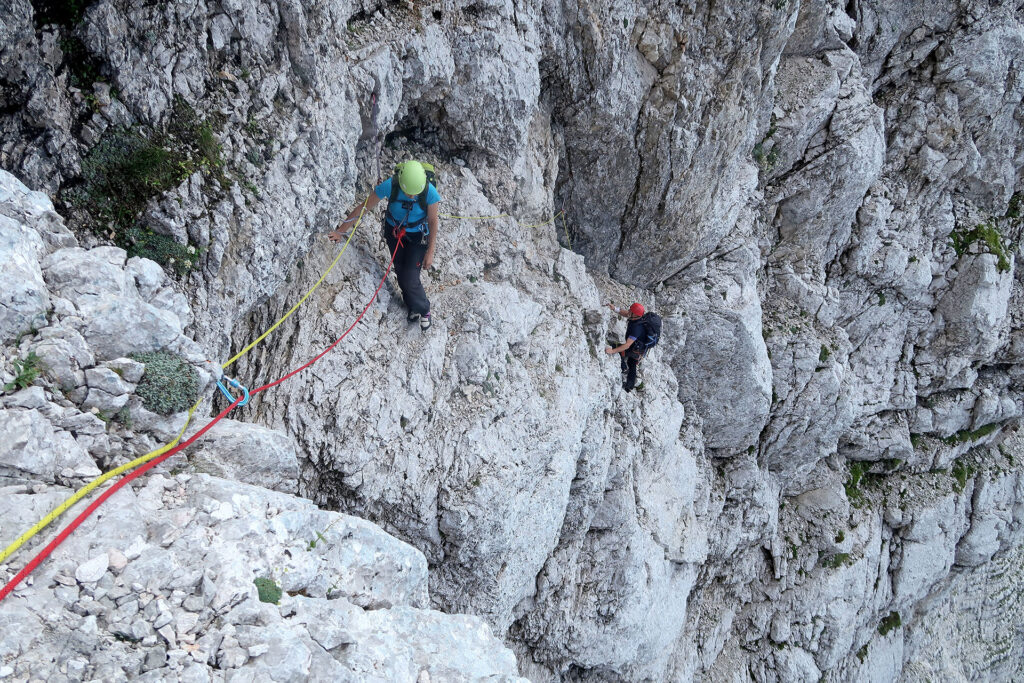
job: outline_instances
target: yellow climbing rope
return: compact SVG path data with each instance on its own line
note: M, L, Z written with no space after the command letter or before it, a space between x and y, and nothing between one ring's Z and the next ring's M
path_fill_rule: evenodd
M29 540L87 495L110 479L144 464L173 448L180 440L202 400L201 398L190 408L186 421L175 439L164 446L120 466L98 477L78 491L20 536L0 553L0 562L4 561ZM227 368L263 340L297 310L322 283L344 254L360 224L366 208L364 203L359 215L344 245L334 260L317 281L289 311L262 334L233 357L223 364L221 368Z
M0 564L9 557L28 541L83 498L110 479L142 465L172 449L179 442L192 418L202 401L200 398L189 410L185 423L174 440L158 449L145 454L98 477L71 496L0 552ZM365 201L356 221L339 253L322 275L290 310L257 338L221 366L225 370L262 341L287 319L316 291L343 256L361 222L366 210ZM516 221L521 226L528 229L546 226L554 222L561 216L566 232L567 241L571 247L563 210L557 213L544 223L528 224ZM440 216L447 219L468 220L493 220L513 217L507 213L493 216L461 216L445 214Z
M21 546L69 509L76 503L105 482L116 476L141 465L161 455L171 449L179 442L192 418L202 401L201 398L189 409L187 419L174 440L158 449L151 451L100 476L82 488L43 518L4 549L0 554L0 563L17 551Z
M222 369L226 369L258 344L294 313L322 283L327 276L343 256L357 229L366 210L366 206L364 201L357 219L349 234L348 238L340 251L334 260L317 281L289 311L256 339L222 365Z

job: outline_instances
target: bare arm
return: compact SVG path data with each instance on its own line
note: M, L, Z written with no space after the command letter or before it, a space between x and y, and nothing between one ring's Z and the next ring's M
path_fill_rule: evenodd
M435 203L427 206L427 214L429 230L428 242L428 246L423 263L423 267L429 269L432 265L434 257L436 240L438 235L439 223L438 209L439 203Z
M328 234L329 239L333 242L340 242L351 227L358 218L361 213L369 212L381 201L373 191L369 196L348 215L345 220L339 223L336 229Z
M628 309L621 309L616 307L610 302L606 304L607 307L615 312L621 317L628 317L629 313Z
M605 354L613 354L620 353L627 350L631 347L635 340L636 339L628 339L625 343L618 346L614 348L609 347L605 349Z

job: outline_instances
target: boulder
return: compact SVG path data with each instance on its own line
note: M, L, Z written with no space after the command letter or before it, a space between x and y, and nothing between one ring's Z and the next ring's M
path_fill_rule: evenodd
M49 294L37 259L44 252L44 243L37 233L10 218L0 215L0 261L4 264L0 272L0 341L8 342L14 340L21 334L45 325L47 311L50 305Z
M223 419L189 453L190 462L196 470L274 490L290 493L298 492L299 467L294 442L284 433L257 425Z

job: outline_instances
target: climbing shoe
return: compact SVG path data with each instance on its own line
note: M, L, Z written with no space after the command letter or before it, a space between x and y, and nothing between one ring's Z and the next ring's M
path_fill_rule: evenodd
M407 322L411 324L416 322L421 317L419 313L410 312L407 316Z
M431 325L431 319L430 312L417 317L419 317L420 327L423 332L429 329Z

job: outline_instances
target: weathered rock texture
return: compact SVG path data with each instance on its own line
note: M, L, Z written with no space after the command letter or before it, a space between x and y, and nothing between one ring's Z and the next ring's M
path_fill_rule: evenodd
M163 3L96 0L76 16L41 16L27 0L0 0L0 166L57 199L74 237L44 198L4 175L0 187L0 329L6 345L4 382L16 379L12 360L34 350L47 369L33 387L4 398L0 476L15 485L72 484L173 436L180 421L143 410L124 356L166 347L196 363L209 393L209 367L260 334L308 290L337 252L322 237L394 162L415 155L439 166L443 212L460 216L516 215L516 220L443 219L435 267L425 276L436 320L428 335L406 326L400 296L389 283L348 338L314 368L265 393L198 451L187 467L289 492L377 523L426 556L434 609L476 614L518 654L518 672L534 680L866 680L1024 677L1024 637L1014 621L1019 606L1024 447L1015 432L1024 404L1024 290L1015 264L1021 249L1024 24L1015 3L788 0L715 3L531 1ZM360 227L341 263L296 314L231 370L253 386L270 380L316 355L346 329L370 299L387 263L372 216ZM104 144L128 129L166 143L194 138L171 176L127 224L82 207ZM641 391L623 395L603 341L623 330L601 303L640 300L665 317L663 343L644 361ZM439 617L345 613L414 662ZM318 663L329 648L307 626L324 606L294 601L233 623L285 629ZM104 245L110 238L145 256L150 233L194 249L163 273L152 262ZM71 619L41 596L61 590L42 581L20 593L19 623ZM69 678L95 676L113 657L49 665ZM261 666L235 635L224 655L234 667ZM480 638L495 671L515 675L501 652ZM76 556L85 579L100 570L85 546ZM188 493L215 480L195 477L175 484ZM126 406L133 426L101 421ZM180 671L153 654L154 677ZM485 677L459 660L451 677ZM12 539L30 519L17 518L1 535ZM254 527L250 542L265 543L274 531ZM562 209L566 219L527 229ZM117 236L130 222L136 242Z

